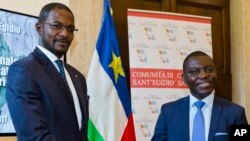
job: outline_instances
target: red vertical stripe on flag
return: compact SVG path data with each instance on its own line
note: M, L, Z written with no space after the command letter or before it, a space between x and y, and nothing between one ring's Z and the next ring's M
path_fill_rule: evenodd
M133 117L132 112L131 113L128 119L128 122L123 135L121 141L136 141L134 127Z

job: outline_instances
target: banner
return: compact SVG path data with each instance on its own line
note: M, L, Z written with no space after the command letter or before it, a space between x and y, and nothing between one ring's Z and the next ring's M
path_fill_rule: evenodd
M168 102L178 99L187 95L189 91L182 80L182 64L185 57L191 52L197 50L203 51L212 56L211 22L211 18L163 12L144 11L129 9L128 12L128 26L129 48L130 74L130 82L132 101L132 109L134 117L136 136L137 140L142 141L150 141L153 135L156 121L160 112L161 105Z
M11 120L6 101L6 79L9 66L14 62L19 59L28 55L35 48L38 43L38 36L35 27L35 23L37 22L37 18L32 16L22 14L0 9L0 134L15 134L15 130Z

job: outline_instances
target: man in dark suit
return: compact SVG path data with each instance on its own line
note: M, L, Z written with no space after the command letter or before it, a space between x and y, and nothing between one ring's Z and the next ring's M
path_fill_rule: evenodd
M84 76L78 71L67 63L62 63L62 58L69 48L74 36L76 29L74 23L74 16L70 9L65 5L58 3L50 3L43 7L40 13L36 29L39 35L39 41L38 45L33 52L28 57L18 60L10 66L7 79L7 102L17 135L18 141L87 141L88 102L86 82ZM57 62L61 62L61 64L58 66Z
M156 124L154 133L152 141L194 141L196 136L202 134L198 139L200 141L229 141L229 137L230 125L237 124L247 124L247 121L244 108L238 105L222 99L215 96L214 90L216 85L217 77L215 66L211 57L204 53L200 51L195 51L188 55L185 59L183 65L183 72L182 77L184 82L186 83L190 90L190 95L175 101L162 105L161 112L159 116ZM197 107L199 107L197 103L201 103L201 111L196 117L196 112L199 111ZM203 124L197 124L197 121L203 121Z

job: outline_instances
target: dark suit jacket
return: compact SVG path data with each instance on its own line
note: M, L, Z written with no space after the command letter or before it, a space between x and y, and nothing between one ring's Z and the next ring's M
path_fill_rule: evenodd
M82 127L79 131L79 127L76 114L72 96L67 85L63 80L53 64L37 47L28 57L19 60L15 62L10 66L7 79L7 92L6 96L8 105L17 135L18 141L86 141L87 139L88 102L86 82L84 76L78 71L66 63L65 67L69 73L75 87L78 96L82 114Z
M161 112L159 116L156 124L154 133L152 141L189 141L189 95L176 101L164 104L161 109ZM215 96L212 111L210 127L208 141L229 141L229 137L230 125L235 124L247 124L247 121L244 108L238 105L232 103L228 101L222 99Z

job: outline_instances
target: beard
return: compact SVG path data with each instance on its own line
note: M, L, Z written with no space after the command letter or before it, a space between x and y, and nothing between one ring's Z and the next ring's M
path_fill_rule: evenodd
M60 58L64 55L65 55L68 49L67 47L67 50L57 50L54 43L55 43L55 38L50 45L50 43L49 43L45 36L42 36L41 41L44 48L45 48L55 55L59 58ZM43 35L45 35L44 33Z

